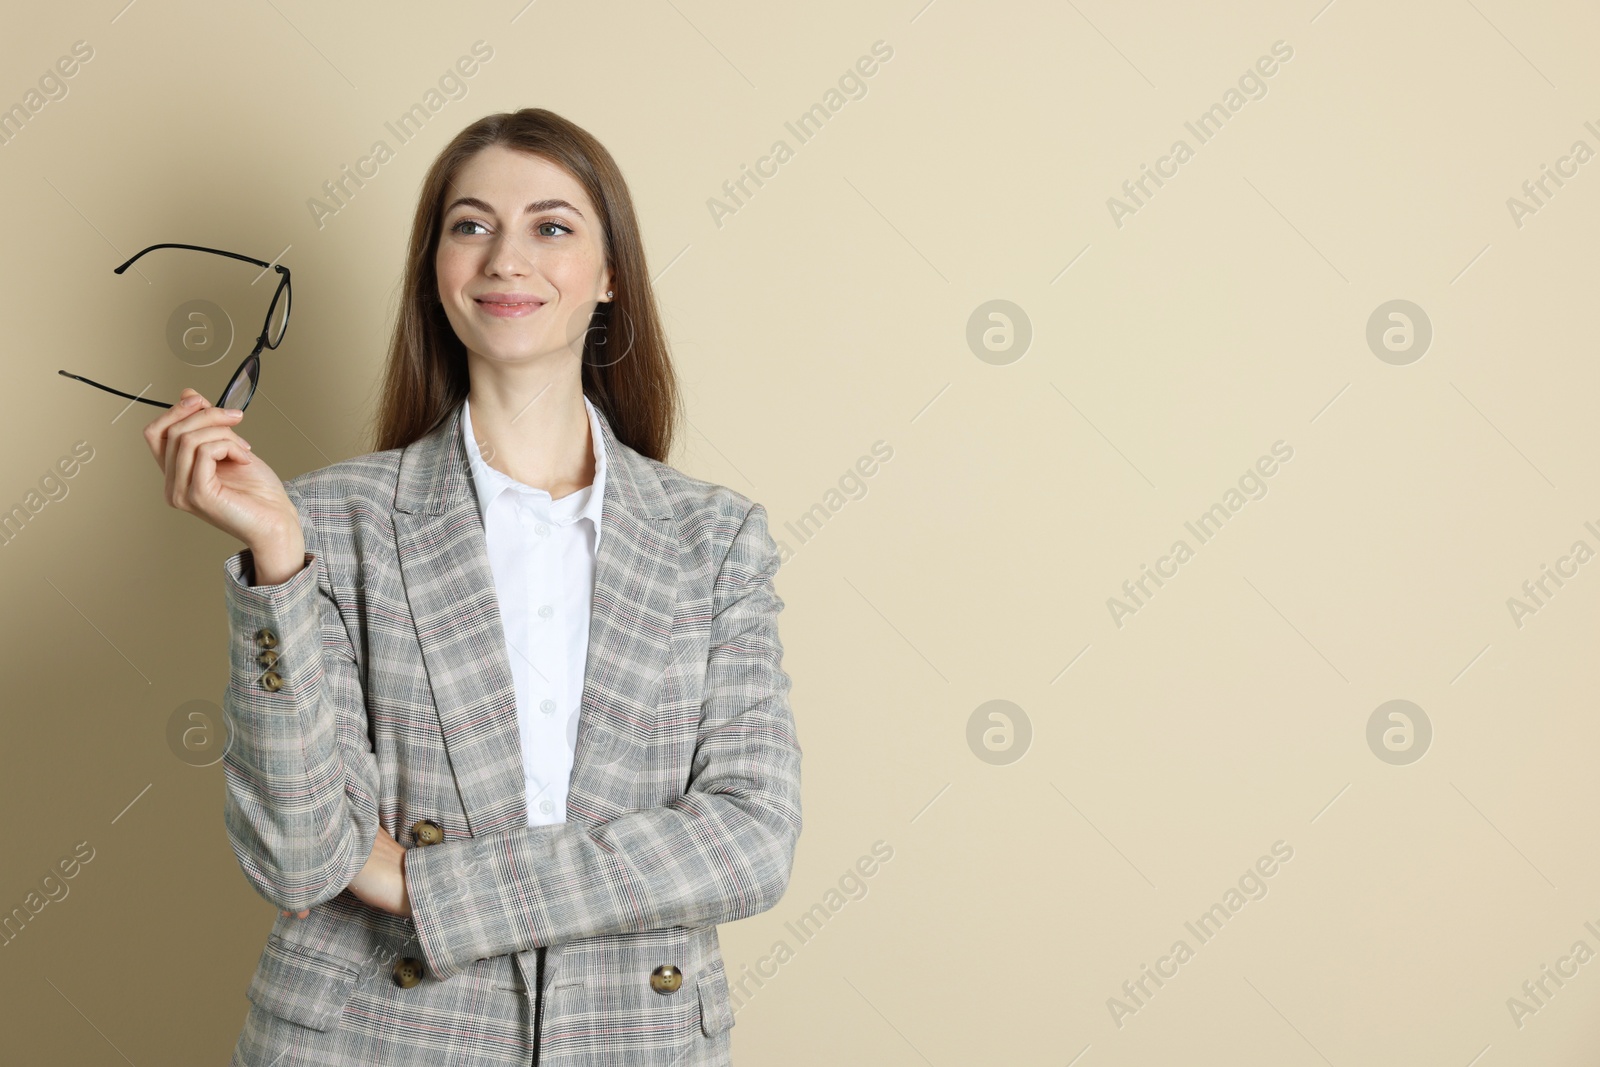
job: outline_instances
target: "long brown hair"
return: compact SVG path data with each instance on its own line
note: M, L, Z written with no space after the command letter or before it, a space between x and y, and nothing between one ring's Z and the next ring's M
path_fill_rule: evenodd
M612 156L592 135L563 117L539 107L488 115L467 126L440 152L423 181L413 223L400 302L376 418L375 451L407 446L440 426L467 397L470 385L465 348L447 319L439 297L435 263L446 193L464 163L484 148L499 145L537 155L565 169L582 186L598 213L615 298L597 305L582 347L583 394L604 413L618 439L642 454L665 463L681 413L681 397L655 303L638 224L627 186Z

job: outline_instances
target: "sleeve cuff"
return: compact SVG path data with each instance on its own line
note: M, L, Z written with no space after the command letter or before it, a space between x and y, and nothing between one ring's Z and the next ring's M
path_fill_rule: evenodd
M403 875L412 912L411 919L428 975L438 981L448 981L463 969L450 955L450 946L442 926L442 919L436 911L437 902L443 899L454 899L459 904L464 902L464 888L459 881L459 874L452 880L447 871L433 872L423 857L424 847L412 846L404 856ZM441 845L428 846L443 855L446 849ZM455 881L454 889L445 883Z
M320 671L321 640L316 555L307 550L302 568L284 582L274 585L250 585L255 570L251 549L245 548L227 558L224 564L228 615L232 632L232 655L236 683L255 689L267 670L278 674L278 688L271 690L285 706L291 706L297 691Z
M224 569L230 580L230 593L238 592L269 600L275 593L281 598L284 594L290 594L306 581L306 574L315 572L314 562L316 557L314 552L307 550L304 555L302 568L284 582L276 585L254 585L255 572L253 552L249 547L239 550L224 561Z
M480 960L533 947L538 939L520 937L512 930L506 901L499 897L500 887L514 879L526 905L539 889L529 873L535 862L552 854L555 827L529 827L526 831L458 839L434 845L407 849L403 872L412 909L412 921L429 975L445 982Z

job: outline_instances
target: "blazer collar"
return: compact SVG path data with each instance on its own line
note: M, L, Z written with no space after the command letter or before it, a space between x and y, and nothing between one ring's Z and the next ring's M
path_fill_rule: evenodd
M592 441L596 443L593 482L558 501L538 501L535 507L552 517L559 515L590 519L594 533L593 546L598 547L603 535L601 510L606 478L606 451L603 444L604 432L599 423L599 411L587 397L582 397ZM461 408L461 431L480 511L487 521L496 500L508 492L514 497L526 497L531 491L528 487L488 464L484 459L474 431L469 401L463 401Z
M469 475L459 407L444 424L402 450L392 516L399 570L423 659L421 666L435 709L449 765L416 769L419 778L440 774L452 778L473 837L527 827L526 794L516 698L483 521ZM568 734L575 752L566 808L567 821L593 823L613 818L635 807L626 784L640 780L670 657L679 583L678 540L671 524L672 506L651 461L616 439L604 412L600 413L608 469L600 520L605 531L597 549L586 664L578 720ZM407 819L431 818L450 824L448 813L415 811Z
M440 426L403 450L394 502L394 511L438 515L474 496L462 427L462 408L459 404ZM605 413L596 404L594 411L602 431L607 477L604 493L607 503L614 496L619 506L638 519L670 518L671 509L659 479L647 459L618 440Z

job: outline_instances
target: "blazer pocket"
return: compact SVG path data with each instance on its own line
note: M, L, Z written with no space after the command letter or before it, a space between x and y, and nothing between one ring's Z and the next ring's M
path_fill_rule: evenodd
M707 1036L713 1036L734 1025L734 1014L731 1006L729 989L723 964L719 959L714 966L702 973L698 980L698 992L700 1007L702 1032Z
M270 936L246 995L254 1004L273 1015L317 1031L326 1031L340 1018L359 977L358 969L347 961L284 940L274 933Z

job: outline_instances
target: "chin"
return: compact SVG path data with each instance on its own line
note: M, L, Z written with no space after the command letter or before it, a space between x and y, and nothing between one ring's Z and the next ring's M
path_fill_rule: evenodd
M534 344L510 345L503 343L486 343L477 350L491 360L503 363L520 363L537 359L546 354L546 350L541 346Z

